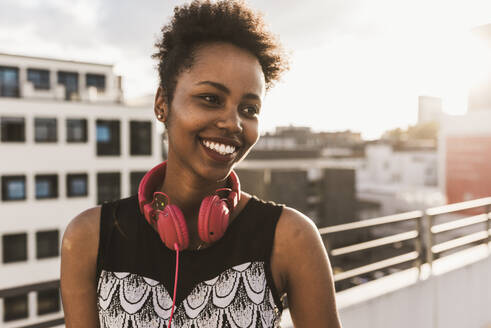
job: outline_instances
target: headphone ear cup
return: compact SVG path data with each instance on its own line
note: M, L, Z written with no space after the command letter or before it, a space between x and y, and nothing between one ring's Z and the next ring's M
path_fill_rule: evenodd
M154 222L152 222L152 219L155 213L155 211L151 203L148 203L143 206L143 210L144 216L148 222L151 226L154 226Z
M228 196L227 198L230 205L231 209L232 210L237 207L238 203L238 193L235 191L231 191Z
M179 250L183 250L188 248L189 244L189 238L187 226L183 215L181 210L175 205L168 205L161 211L159 211L157 225L157 230L161 238L164 243L169 249L176 250L173 244L177 243Z
M220 239L224 234L228 226L230 212L226 202L217 195L204 197L200 207L198 221L198 232L201 240L207 243L212 243Z

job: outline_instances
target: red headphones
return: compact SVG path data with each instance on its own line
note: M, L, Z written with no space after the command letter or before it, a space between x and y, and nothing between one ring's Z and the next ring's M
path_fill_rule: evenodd
M185 218L182 212L177 205L170 204L170 200L166 193L155 191L161 184L165 177L166 165L166 160L147 172L140 182L138 191L139 207L148 222L156 229L165 245L172 250L177 250L174 246L178 246L178 250L186 249L189 244L189 236ZM230 213L237 205L240 199L240 183L238 178L234 171L230 171L229 180L232 188L223 188L217 189L213 195L205 197L201 202L198 219L198 230L200 239L207 243L212 243L220 239L224 234L228 226Z

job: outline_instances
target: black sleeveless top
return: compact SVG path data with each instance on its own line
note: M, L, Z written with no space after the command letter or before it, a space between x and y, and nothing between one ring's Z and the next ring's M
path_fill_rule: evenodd
M222 239L207 248L197 251L180 251L178 283L174 316L171 327L201 328L230 327L278 327L283 308L272 278L270 260L276 226L283 206L263 201L253 196L240 213L231 223ZM97 265L97 304L101 328L167 327L171 312L174 281L176 253L165 246L157 233L147 222L138 207L138 198L135 196L103 204L101 212L100 238Z

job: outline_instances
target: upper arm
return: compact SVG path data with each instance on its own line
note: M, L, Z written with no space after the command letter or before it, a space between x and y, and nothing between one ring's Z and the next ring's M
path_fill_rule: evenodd
M72 220L67 227L64 233L61 250L61 288L66 328L82 327L98 327L98 320L96 302L97 297L96 292L96 274L98 247L99 239L100 207L95 207L81 213Z
M276 252L278 256L277 264L280 268L287 293L290 312L293 322L297 328L310 327L323 327L336 328L341 327L335 301L335 292L331 267L326 251L317 228L311 220L298 211L286 207L283 211L277 226L275 242Z

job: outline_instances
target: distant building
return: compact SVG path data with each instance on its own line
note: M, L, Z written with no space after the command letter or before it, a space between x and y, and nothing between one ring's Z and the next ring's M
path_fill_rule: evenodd
M468 112L483 111L481 110L491 111L491 63L488 63L482 67L482 76L470 88L468 100ZM486 58L491 58L491 24L487 24L473 29L472 32L481 42L483 50L487 54L475 54L478 56Z
M457 116L448 116L444 121L441 135L439 139L439 169L441 173L439 176L439 185L441 189L446 195L448 203L453 203L491 196L491 111L478 111L474 112L469 112L465 115Z
M122 104L121 78L114 74L112 65L4 54L0 54L0 247L0 327L54 327L63 323L59 289L60 248L62 235L69 221L80 212L105 201L135 194L140 180L144 173L162 159L162 150L152 107L129 107Z
M426 96L418 96L418 124L422 124L432 122L440 122L442 114L442 99L438 97Z
M437 187L438 175L437 154L435 145L428 145L425 141L418 145L418 141L411 141L404 146L400 145L395 147L388 143L375 142L367 144L365 148L365 163L357 170L356 183L357 197L361 202L380 203L378 216L383 216L418 209L441 205L445 203L443 195ZM368 210L373 216L376 206L362 207ZM360 217L368 217L365 213L360 213Z
M241 179L241 183L244 190L265 199L285 204L302 212L311 218L319 228L353 221L356 217L355 176L355 171L351 168L334 167L326 161L304 159L290 160L277 160L245 160L239 164L236 171Z
M267 133L261 137L249 155L247 159L277 159L281 158L285 159L302 158L339 157L352 157L363 156L360 152L359 145L363 144L360 133L355 133L350 131L332 132L314 132L308 127L285 126L287 127L277 127L275 133Z
M482 64L489 69L484 71L483 79L471 87L468 100L468 111L465 115L451 116L446 116L444 121L439 139L439 188L446 194L448 203L452 203L491 196L491 71L491 23L474 29L472 33L479 38L489 54L486 58L490 61Z

